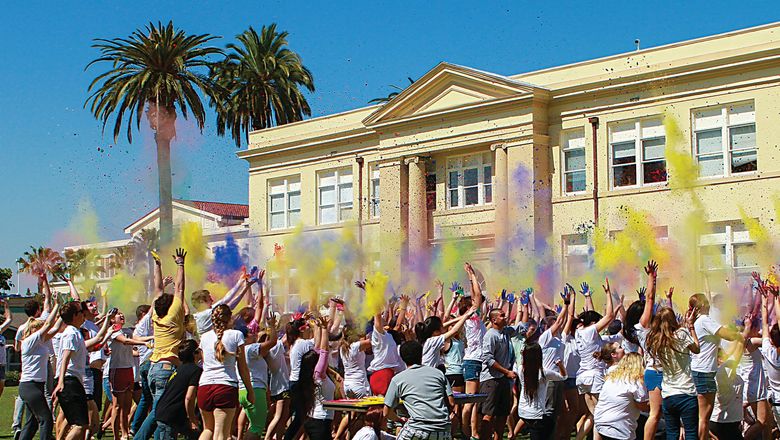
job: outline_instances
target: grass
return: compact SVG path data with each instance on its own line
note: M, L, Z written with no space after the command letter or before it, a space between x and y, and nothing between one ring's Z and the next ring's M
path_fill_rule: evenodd
M14 404L18 391L18 387L6 387L0 399L0 438L12 438L13 434L11 428L14 408Z

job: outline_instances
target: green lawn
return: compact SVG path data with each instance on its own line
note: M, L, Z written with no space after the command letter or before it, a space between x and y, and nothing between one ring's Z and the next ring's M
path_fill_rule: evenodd
M17 395L18 387L6 387L0 400L0 438L11 438L13 437L11 429L15 399Z

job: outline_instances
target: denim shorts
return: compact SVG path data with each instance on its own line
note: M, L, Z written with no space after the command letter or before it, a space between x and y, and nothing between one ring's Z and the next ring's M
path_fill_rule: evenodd
M646 369L644 375L644 379L645 385L648 391L652 391L656 389L662 390L662 382L663 376L662 372L652 369Z
M697 394L702 395L702 394L715 393L717 392L717 387L715 379L716 372L703 372L693 371L692 376L696 390Z
M564 389L567 390L573 389L577 389L576 378L577 377L570 377L564 380Z
M481 361L473 360L464 360L462 364L463 376L465 381L478 381L479 379L482 368L482 364Z

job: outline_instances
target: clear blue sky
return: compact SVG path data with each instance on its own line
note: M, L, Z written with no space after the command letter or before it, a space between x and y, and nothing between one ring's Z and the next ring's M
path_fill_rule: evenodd
M150 134L139 135L132 145L101 133L101 127L83 107L87 86L100 69L83 69L98 53L90 47L92 39L124 36L151 21L171 21L189 33L210 33L224 37L215 44L224 45L246 28L275 22L290 33L290 47L299 53L314 76L317 89L309 98L315 116L366 106L369 99L388 94L391 84L405 85L408 77L417 78L442 60L502 74L514 74L633 50L636 37L649 47L743 28L780 20L776 2L752 2L736 8L733 2L684 2L684 6L661 2L483 2L468 1L370 2L173 1L129 1L34 1L5 3L0 38L3 45L0 74L0 161L2 165L4 213L0 217L0 267L15 267L14 260L31 245L63 246L70 239L64 232L79 215L75 206L81 201L89 201L98 215L102 240L124 238L122 228L157 205L154 145ZM211 114L203 136L191 125L179 129L180 137L173 147L174 197L247 203L247 164L236 158L233 142L216 137Z

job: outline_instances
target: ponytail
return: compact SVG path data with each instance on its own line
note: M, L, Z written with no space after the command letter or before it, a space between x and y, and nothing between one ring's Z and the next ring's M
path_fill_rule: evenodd
M220 362L224 362L225 353L234 354L227 352L221 339L229 323L231 316L230 308L224 303L213 308L211 316L213 329L217 337L217 340L214 347L215 353L215 358Z

